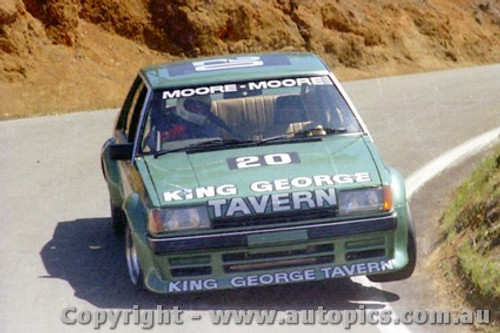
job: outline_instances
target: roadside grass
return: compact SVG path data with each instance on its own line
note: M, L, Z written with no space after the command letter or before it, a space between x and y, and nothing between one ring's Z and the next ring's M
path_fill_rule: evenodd
M444 243L453 247L456 257L452 266L453 273L465 283L465 297L469 303L479 309L490 309L492 318L499 326L500 316L500 145L498 145L490 155L480 163L472 174L458 189L448 208L441 217L440 237Z

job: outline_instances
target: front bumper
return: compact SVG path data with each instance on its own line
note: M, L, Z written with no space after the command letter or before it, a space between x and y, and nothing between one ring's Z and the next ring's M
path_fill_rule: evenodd
M149 237L144 245L150 264L143 268L145 287L152 291L160 293L174 293L280 284L364 275L377 274L401 269L409 262L405 249L396 247L397 242L396 235L403 224L395 211L392 215L372 218L265 229L157 239Z
M260 236L267 237L272 243L284 238L286 241L301 240L314 240L344 236L346 237L354 235L392 230L396 229L397 219L395 215L381 217L326 223L279 228L223 233L191 236L164 238L159 239L150 237L148 239L150 247L155 254L171 254L177 252L226 249L251 246L252 240Z

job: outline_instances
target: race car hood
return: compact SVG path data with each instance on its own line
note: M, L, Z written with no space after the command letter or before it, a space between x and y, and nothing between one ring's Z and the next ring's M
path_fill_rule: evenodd
M157 196L159 205L164 207L174 205L197 204L211 200L233 197L247 197L266 194L287 193L304 190L356 188L380 185L382 183L376 161L372 156L368 143L369 138L365 135L338 135L314 141L286 143L224 149L206 152L175 152L157 157L145 156L144 160Z

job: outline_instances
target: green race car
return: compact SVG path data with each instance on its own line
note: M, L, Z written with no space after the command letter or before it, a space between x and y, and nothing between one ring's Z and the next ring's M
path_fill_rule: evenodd
M153 66L142 69L133 83L117 119L113 135L103 146L101 156L103 171L109 190L113 227L118 234L125 233L128 270L132 282L153 292L171 293L280 284L364 275L376 282L392 281L408 278L413 272L416 261L416 248L413 222L406 197L404 181L399 173L383 163L363 122L336 78L320 58L311 53L261 53L196 59Z

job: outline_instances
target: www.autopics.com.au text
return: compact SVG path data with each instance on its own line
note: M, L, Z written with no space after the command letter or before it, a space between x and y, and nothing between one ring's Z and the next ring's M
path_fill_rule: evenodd
M94 310L78 309L74 306L69 306L62 310L60 318L65 325L82 325L91 327L96 330L106 326L113 330L120 325L132 325L139 326L144 329L150 329L155 326L166 325L182 325L190 321L208 320L212 325L301 325L338 325L347 329L354 325L451 325L490 324L490 310L459 310L455 311L439 310L404 310L397 314L390 310L367 310L364 305L359 305L358 310L327 310L320 306L314 310L211 310L203 312L182 310L175 306L169 309L165 309L160 304L154 309L142 309L138 306L124 310Z

